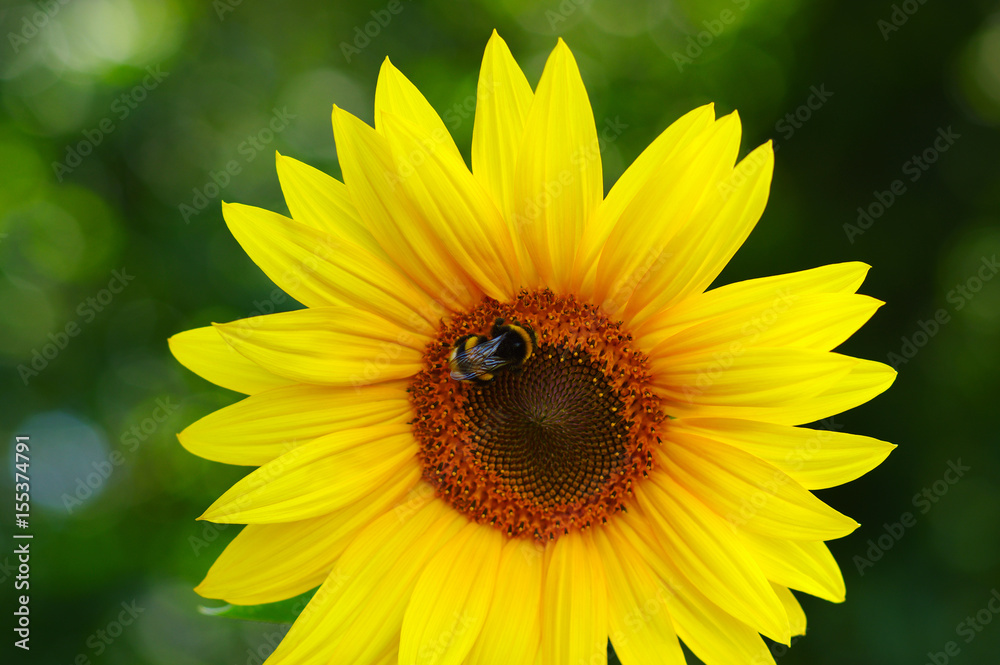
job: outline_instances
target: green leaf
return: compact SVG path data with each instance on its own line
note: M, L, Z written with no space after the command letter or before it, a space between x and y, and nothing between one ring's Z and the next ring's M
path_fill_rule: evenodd
M280 602L256 605L235 605L227 604L220 607L214 607L198 606L199 613L206 615L253 621L292 624L318 589L314 589L297 596Z

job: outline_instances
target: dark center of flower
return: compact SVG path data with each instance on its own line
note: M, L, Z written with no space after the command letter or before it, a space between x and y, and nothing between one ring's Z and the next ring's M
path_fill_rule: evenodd
M487 384L471 386L467 393L466 417L479 464L491 470L497 484L507 493L523 497L540 507L551 509L583 500L598 493L608 478L620 472L628 454L622 439L628 434L628 425L623 416L623 405L603 375L599 364L580 348L569 351L558 347L540 346L520 372L503 372Z
M525 536L543 540L605 521L610 514L624 509L633 481L646 475L652 464L651 447L659 443L663 420L658 400L648 386L645 357L630 347L631 339L595 307L577 302L571 297L558 297L547 291L520 294L513 303L501 303L488 299L468 313L456 317L444 327L426 354L427 367L411 382L410 391L415 410L414 432L420 444L425 478L443 499L475 521L493 524L512 536ZM450 377L447 360L456 340L468 334L487 336L496 318L533 328L538 343L523 365L503 368L488 382L458 382Z

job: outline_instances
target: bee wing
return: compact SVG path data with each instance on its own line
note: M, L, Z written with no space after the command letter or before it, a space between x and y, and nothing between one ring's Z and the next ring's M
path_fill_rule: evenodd
M503 366L509 362L495 354L504 336L505 335L501 335L477 345L465 353L471 364L484 370L489 371Z
M452 378L459 381L475 379L485 373L490 373L494 370L508 363L502 358L497 356L496 352L503 337L501 336L488 340L460 353L457 357L449 361Z

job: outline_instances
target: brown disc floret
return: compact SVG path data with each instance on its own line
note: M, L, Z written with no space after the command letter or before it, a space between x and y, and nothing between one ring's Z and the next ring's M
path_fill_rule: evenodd
M424 469L423 476L443 499L472 519L497 526L509 535L548 540L576 528L582 529L606 521L609 515L625 508L634 482L647 474L653 463L651 447L659 444L664 421L658 399L650 388L645 356L634 349L630 338L597 307L544 290L520 295L508 304L485 298L479 306L446 322L425 354L425 369L412 380L409 393L417 416L413 423ZM486 335L497 318L533 329L536 339L535 350L523 364L506 367L487 382L459 382L450 378L447 360L456 340L471 334Z

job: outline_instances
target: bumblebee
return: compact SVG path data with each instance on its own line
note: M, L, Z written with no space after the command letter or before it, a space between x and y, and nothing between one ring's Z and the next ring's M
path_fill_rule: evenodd
M518 370L531 355L536 344L535 334L530 327L518 325L513 323L504 325L504 318L497 318L488 337L477 335L463 336L456 341L448 360L451 378L457 381L472 381L484 383L492 380L499 370Z

